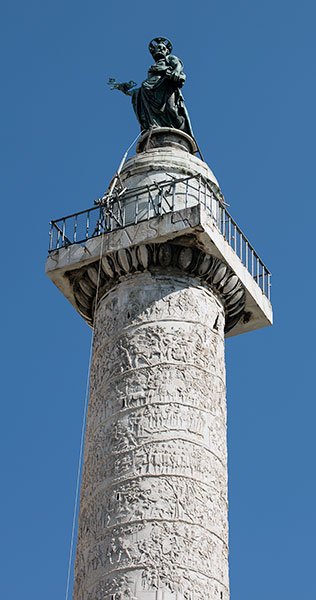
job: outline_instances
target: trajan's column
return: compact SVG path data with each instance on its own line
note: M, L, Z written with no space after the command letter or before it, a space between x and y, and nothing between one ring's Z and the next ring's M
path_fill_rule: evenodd
M229 600L228 557L226 411L224 338L253 330L272 324L272 311L269 299L270 273L228 212L216 178L205 162L196 156L198 150L180 89L185 79L182 63L172 52L171 42L164 38L157 38L149 44L154 61L143 84L135 90L134 82L120 83L110 79L112 87L130 95L142 132L133 156L120 165L105 196L89 210L52 222L47 274L94 331L90 386L81 491L73 600Z

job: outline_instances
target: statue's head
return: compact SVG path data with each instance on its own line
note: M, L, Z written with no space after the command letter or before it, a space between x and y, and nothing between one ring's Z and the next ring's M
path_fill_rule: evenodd
M155 60L166 57L168 55L172 52L172 45L170 41L166 38L162 37L155 37L149 44L149 50Z

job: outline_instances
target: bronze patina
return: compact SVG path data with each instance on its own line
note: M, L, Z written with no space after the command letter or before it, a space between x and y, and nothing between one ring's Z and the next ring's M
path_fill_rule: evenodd
M132 97L133 107L142 131L146 131L154 127L172 127L183 131L194 137L189 117L180 88L182 87L186 79L183 69L183 63L179 58L172 54L172 44L166 37L156 37L149 43L149 50L156 63L149 68L147 77L138 89L134 87L138 84L132 81L121 83L112 78L108 82L112 89L117 89Z

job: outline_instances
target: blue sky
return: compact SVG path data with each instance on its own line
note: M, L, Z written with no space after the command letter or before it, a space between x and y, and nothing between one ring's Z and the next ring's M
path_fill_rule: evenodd
M309 599L315 597L315 341L314 221L315 217L315 4L310 1L266 1L136 2L75 1L1 0L0 11L2 73L1 114L2 260L2 429L0 438L1 480L1 597L11 599L53 600L64 598L81 424L91 332L45 275L49 220L87 208L105 190L123 154L139 130L128 98L104 85L109 77L141 83L152 60L146 48L151 38L161 34L172 40L175 54L182 58L187 79L183 91L197 139L205 159L219 180L232 214L273 274L272 298L275 314L274 327L227 340L228 426L230 520L230 567L232 600Z

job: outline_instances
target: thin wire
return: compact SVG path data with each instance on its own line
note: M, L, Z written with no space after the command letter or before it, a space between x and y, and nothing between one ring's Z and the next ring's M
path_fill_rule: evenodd
M146 130L142 130L136 137L132 143L130 145L126 151L127 154L129 151L138 139L145 131Z
M93 327L91 337L89 359L86 383L85 397L81 433L80 449L78 462L76 486L75 498L73 515L71 541L68 566L66 590L65 600L68 600L71 569L72 565L73 553L74 538L76 522L78 503L80 480L81 476L82 458L84 443L84 437L86 425L87 409L91 367L92 357L92 353L94 334L95 321L98 297L101 271L101 261L103 249L104 235L102 235L101 241L99 261L97 285L94 310Z
M94 330L98 296L100 280L101 266L101 261L103 249L104 235L102 235L100 250L97 284L95 304L94 311L93 328L91 337L89 357L86 385L84 406L81 433L80 448L77 472L76 489L73 515L71 539L68 564L67 579L65 600L68 600L73 553L74 539L77 513L82 462L82 458L84 443L84 437L86 425L87 410L89 389L91 365L92 359L92 353L94 334ZM145 132L141 131L132 142L126 151L126 156L139 137Z

